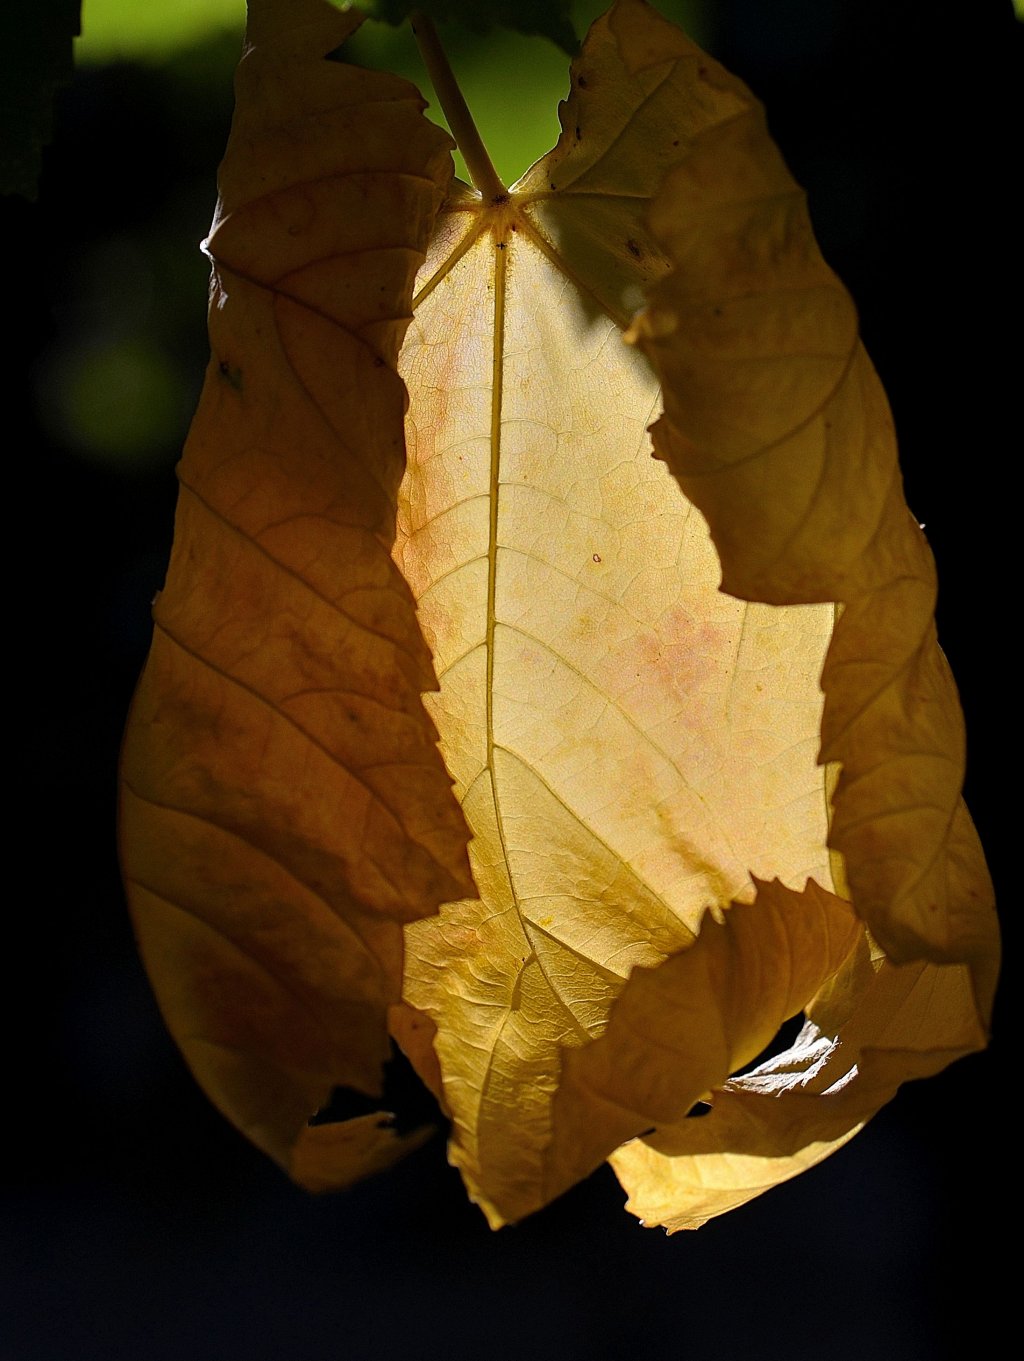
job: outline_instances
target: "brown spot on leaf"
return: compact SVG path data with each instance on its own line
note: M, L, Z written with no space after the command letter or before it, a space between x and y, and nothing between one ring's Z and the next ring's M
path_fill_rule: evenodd
M235 391L242 392L242 372L240 368L232 368L226 360L221 360L218 364L218 372L221 378L225 380Z

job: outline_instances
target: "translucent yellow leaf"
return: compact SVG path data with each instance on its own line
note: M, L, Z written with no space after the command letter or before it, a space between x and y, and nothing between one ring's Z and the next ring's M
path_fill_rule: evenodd
M643 1132L675 1125L711 1090L725 1084L730 1074L754 1059L774 1037L781 1024L795 1014L837 972L864 934L848 903L811 884L800 894L776 882L759 884L755 903L734 906L722 925L707 916L695 944L656 967L636 969L613 1009L602 1037L564 1056L560 1084L554 1104L553 1137L545 1155L549 1188L562 1191L592 1170L620 1144Z
M387 1047L386 1011L400 996L403 922L433 912L440 900L472 890L465 861L465 832L419 693L435 683L409 592L389 556L403 452L404 390L393 369L430 227L450 174L449 140L423 118L418 92L400 80L325 60L358 22L315 0L284 4L255 0L237 86L237 109L220 179L221 198L207 248L214 264L210 316L212 360L184 457L172 563L156 607L154 644L132 708L123 758L122 847L124 870L140 947L167 1022L211 1098L258 1144L309 1186L334 1185L393 1158L405 1144L371 1116L345 1130L306 1123L339 1084L376 1092Z
M978 995L968 967L922 963L898 966L884 959L872 966L865 943L823 997L808 1007L806 1024L792 1049L714 1092L711 1110L704 1117L663 1124L650 1138L631 1141L612 1155L611 1163L630 1196L626 1206L649 1226L662 1225L670 1232L698 1227L711 1217L734 1208L814 1165L849 1140L906 1080L930 1076L955 1059L984 1046L988 1035L978 1015L987 1016L990 999Z
M902 501L887 409L857 343L854 309L816 250L803 205L748 91L639 0L622 0L593 29L573 70L558 147L505 195L456 191L440 214L400 364L412 394L396 556L415 593L442 684L429 705L474 838L470 851L479 894L407 929L406 1000L432 1017L445 1100L455 1122L450 1155L493 1225L534 1211L630 1136L656 1125L657 1135L614 1156L629 1186L642 1159L684 1182L664 1195L679 1223L728 1208L835 1148L905 1081L983 1043L997 952L987 873L962 804L962 727L956 697L934 640L932 560ZM816 991L859 1007L835 1049L867 1073L838 1119L794 1109L782 1161L766 1121L745 1141L727 1115L746 1086L728 1076ZM970 962L969 968L901 972L886 961L876 990L853 994L835 972L859 928L829 892L835 883L893 953ZM666 387L657 449L687 493L680 502L642 434L661 401L652 374L623 355L619 339L644 290L652 301L631 328ZM726 1170L680 1164L671 1141L678 1121L681 1142L719 1137ZM888 1036L886 1061L855 1057L858 1034L879 1025ZM715 1118L686 1122L685 1109L710 1090ZM920 1016L900 1001L920 976ZM947 1047L930 1038L944 1026L957 1034ZM774 881L752 907L755 879Z
M211 1097L302 1184L321 1190L386 1164L410 1145L375 1114L342 1124L308 1123L336 1085L377 1091L387 1027L452 1119L451 1157L493 1225L533 1212L610 1154L638 1215L673 1228L699 1223L811 1164L848 1138L897 1087L984 1043L998 952L985 863L960 798L964 735L955 693L933 633L934 565L901 497L889 411L857 338L853 306L817 252L804 207L748 91L640 0L616 0L574 62L558 146L508 191L465 145L484 193L450 183L448 140L427 124L412 86L335 60L355 21L318 0L254 0L214 230L210 373L184 458L174 555L124 749L124 863L141 947L167 1021ZM805 1010L808 1022L792 1051L738 1077L786 1018Z
M464 189L444 207L418 289L400 368L410 388L408 472L402 486L396 558L414 591L442 687L427 702L474 837L470 852L480 899L448 904L439 918L407 931L406 1000L433 1017L446 1101L455 1121L451 1155L493 1223L522 1216L553 1194L546 1164L562 1051L598 1036L632 969L659 963L691 942L705 912L753 897L753 874L802 889L809 876L830 886L824 773L815 763L821 713L818 678L834 620L830 605L780 610L735 601L718 592L719 565L704 522L652 454L646 427L658 411L657 383L644 361L622 344L622 331L647 282L665 267L644 223L645 207L688 138L735 111L735 96L704 89L688 40L642 5L618 10L636 23L624 53L607 18L595 26L577 63L558 147L496 202ZM664 54L658 66L631 75L627 59L646 42Z

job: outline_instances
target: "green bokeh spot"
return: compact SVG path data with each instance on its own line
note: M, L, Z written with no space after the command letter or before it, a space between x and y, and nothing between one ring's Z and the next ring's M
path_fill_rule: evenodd
M82 36L75 42L75 61L81 63L98 63L119 60L140 60L158 62L220 31L233 28L241 37L246 15L245 0L82 0Z
M65 437L89 460L115 466L146 466L164 459L169 444L174 449L179 441L184 410L191 395L185 392L181 377L164 352L146 340L133 339L116 342L97 348L83 348L66 357L58 382L48 396L58 404L55 415Z

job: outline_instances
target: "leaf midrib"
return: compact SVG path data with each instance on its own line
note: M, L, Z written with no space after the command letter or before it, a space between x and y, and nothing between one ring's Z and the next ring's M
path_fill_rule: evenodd
M495 763L494 704L496 609L506 293L509 239L514 231L520 232L576 290L590 299L621 331L629 320L615 314L580 278L524 211L535 199L550 199L550 193L517 195L513 190L504 204L478 203L475 220L413 297L413 313L428 298L487 231L491 232L494 271L489 448L489 516L487 558L488 566L485 639L485 750L496 826L504 868L516 916L525 941L558 1004L564 1008L578 1030L581 1025L545 971L533 948L530 922L523 910L513 877L505 831ZM441 214L466 211L465 203L441 209Z

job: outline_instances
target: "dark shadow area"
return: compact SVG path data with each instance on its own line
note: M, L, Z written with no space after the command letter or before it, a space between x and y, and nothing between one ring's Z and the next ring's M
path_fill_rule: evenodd
M384 1064L382 1094L376 1097L348 1088L338 1087L332 1092L329 1102L310 1119L310 1125L337 1123L384 1111L388 1117L383 1122L400 1137L426 1126L447 1130L449 1123L432 1094L420 1079L406 1057L392 1041L391 1058Z
M769 1060L783 1054L792 1047L804 1024L804 1016L802 1012L783 1022L773 1039L752 1059L734 1071L730 1076L735 1077L751 1072Z

